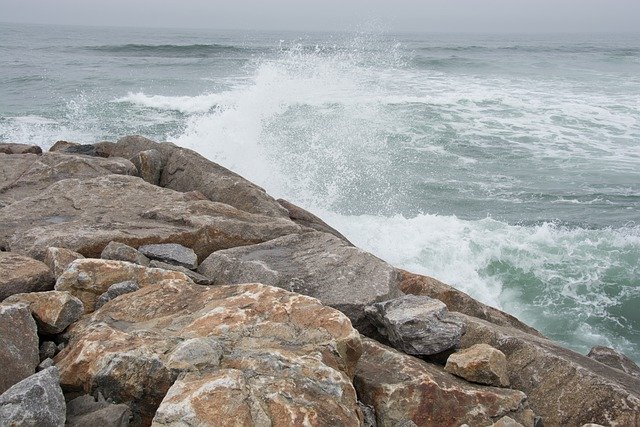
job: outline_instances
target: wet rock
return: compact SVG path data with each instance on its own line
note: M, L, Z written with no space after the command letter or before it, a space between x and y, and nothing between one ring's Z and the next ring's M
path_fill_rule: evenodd
M105 293L101 294L98 298L95 305L96 310L100 308L105 304L118 296L123 295L127 293L134 292L140 289L136 283L132 281L126 281L124 282L116 283L110 286Z
M87 395L82 395L68 402L66 415L67 419L66 423L66 427L80 427L93 426L116 427L128 427L130 424L131 412L129 408L126 404L114 404L107 402L100 394L97 401L93 396Z
M201 274L195 272L183 267L169 264L154 260L150 262L149 266L153 268L161 268L167 270L178 271L183 273L193 281L194 283L202 285L212 285L213 281L207 277Z
M52 291L12 295L5 302L19 302L26 303L37 323L40 334L58 334L65 330L68 326L79 319L84 311L83 303L77 298L68 292Z
M190 248L185 247L179 244L171 243L166 243L164 244L159 244L145 245L138 248L138 251L149 258L161 261L165 263L181 266L192 270L197 268L197 256L194 251Z
M5 154L11 155L22 154L42 154L42 149L38 146L34 145L11 143L0 143L0 153Z
M41 362L47 359L52 359L55 355L57 351L57 347L55 343L51 341L44 341L40 346L39 350L39 354L40 360Z
M374 330L364 314L364 307L374 302L395 296L395 271L391 266L372 255L354 247L329 233L312 232L298 235L290 235L259 244L214 252L198 268L198 272L213 280L215 284L228 284L252 282L259 282L317 298L325 304L338 309L349 317L356 328L365 333Z
M289 212L289 218L301 226L314 230L332 234L342 239L348 243L351 244L346 237L327 224L317 216L284 199L277 199L278 203L284 207Z
M64 248L48 247L46 253L44 262L49 268L52 271L55 278L59 277L69 264L77 259L83 259L84 256L74 251Z
M46 264L31 258L17 254L17 253L0 251L0 284L0 302L12 295L20 293L45 291L52 289L55 282L54 278Z
M640 367L632 360L623 354L611 348L600 346L596 346L591 349L587 356L588 357L606 365L624 372L635 377L640 378Z
M147 182L154 185L159 185L164 164L162 155L156 148L139 152L138 154L131 158L131 160L138 170L139 176Z
M459 351L449 356L444 370L472 382L500 387L509 387L509 382L506 357L502 352L486 344L477 344Z
M57 427L64 427L66 416L66 409L64 397L59 384L60 375L57 367L51 367L32 375L16 384L0 395L0 418L2 425L11 426Z
M462 380L446 372L440 367L399 352L370 339L363 338L363 353L357 367L354 383L362 402L375 408L377 423L381 426L394 426L399 423L411 421L419 426L458 426L464 424L484 426L492 424L495 419L508 415L516 419L528 420L533 425L532 413L527 410L526 395L520 391L475 385Z
M144 266L149 266L150 260L136 249L123 243L111 241L104 249L101 253L100 258L110 260L116 260L125 261Z
M0 377L0 394L5 392L8 388L34 373L36 367L39 363L39 343L36 324L26 304L13 304L1 303L0 308L0 366L2 370Z

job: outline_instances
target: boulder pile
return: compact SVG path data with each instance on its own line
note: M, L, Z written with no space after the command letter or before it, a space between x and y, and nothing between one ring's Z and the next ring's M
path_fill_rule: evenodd
M82 144L59 141L46 153L36 146L0 143L0 410L0 426L427 426L473 426L640 425L640 369L629 359L611 349L597 348L587 357L563 348L516 318L486 305L435 279L400 270L351 244L344 236L316 216L287 201L274 199L261 188L190 150L132 135L113 142Z

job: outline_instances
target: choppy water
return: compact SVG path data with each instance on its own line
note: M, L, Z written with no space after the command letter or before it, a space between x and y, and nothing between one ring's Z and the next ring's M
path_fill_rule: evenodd
M34 26L0 24L0 140L49 146L58 139L91 142L137 133L189 147L253 180L273 194L309 208L346 234L354 243L401 267L435 276L485 302L515 314L549 336L584 354L593 345L615 346L640 362L640 35L450 35L365 33L339 34L260 33Z

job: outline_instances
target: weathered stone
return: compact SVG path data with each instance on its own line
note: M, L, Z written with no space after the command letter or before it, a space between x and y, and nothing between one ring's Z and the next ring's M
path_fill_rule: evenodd
M185 247L179 244L171 243L167 243L163 244L156 244L140 246L137 250L148 258L161 261L170 264L181 266L192 270L197 268L197 256L194 251L190 248Z
M289 220L250 214L220 203L193 199L190 195L154 186L137 177L118 175L111 175L81 181L70 179L55 183L37 195L14 203L0 210L0 246L30 254L36 258L43 259L46 248L51 246L64 247L74 250L88 257L98 257L106 245L112 241L117 241L136 247L146 244L173 242L192 248L202 260L215 250L244 245L254 244L288 234L300 232L300 227Z
M48 151L51 152L58 152L63 151L67 148L80 145L79 143L62 140L58 140L50 147Z
M113 151L116 144L114 142L108 141L99 141L101 142L94 143L93 146L94 146L96 150L96 154L101 157L111 157L111 155Z
M508 416L505 416L501 418L495 423L491 425L493 426L490 427L524 427L522 424L516 421Z
M110 286L109 287L106 292L105 292L99 296L95 304L95 308L96 310L100 308L105 304L115 298L121 295L139 290L140 288L135 282L131 281L126 281L124 282L116 283Z
M163 166L163 155L156 149L142 151L130 159L137 169L141 178L153 185L159 185Z
M640 425L640 380L589 358L564 348L549 340L528 334L510 327L494 325L483 320L461 314L467 325L467 331L463 337L461 347L466 348L479 343L489 344L503 352L507 359L509 376L511 387L527 393L532 411L544 418L544 424L548 426L581 425L589 422L610 425Z
M140 288L165 280L177 279L185 281L189 280L183 273L159 269L149 268L122 261L95 259L83 259L74 261L58 279L55 286L56 290L69 292L81 300L84 305L84 312L89 313L95 310L96 300L114 284L130 281L135 282Z
M54 366L54 362L52 358L48 358L44 360L37 366L37 372L39 372L46 369L51 367Z
M363 420L362 427L377 427L377 423L375 415L375 411L372 406L363 404L362 402L357 402L363 414Z
M77 259L85 258L84 256L74 251L64 248L48 247L46 253L44 262L49 268L52 271L55 278L59 277L69 264Z
M57 367L50 367L31 376L12 386L0 396L0 422L5 426L64 427L66 417L65 413L66 409L64 397L59 384L60 376Z
M36 324L26 304L13 304L1 303L0 308L0 368L3 372L0 376L0 394L5 392L8 388L34 373L36 367L39 363L39 343Z
M41 154L42 150L39 146L33 145L13 143L0 143L0 153L12 155L21 154Z
M408 354L417 355L434 355L459 346L461 337L465 330L464 322L448 312L445 304L438 300L426 296L404 295L394 299L376 303L370 306L365 307L365 314L377 328L379 333L385 338L396 348Z
M58 151L66 153L95 157L101 157L98 151L94 145L90 144L80 144L76 145L72 145Z
M189 277L194 283L202 285L212 285L213 281L207 277L203 275L190 270L186 268L181 266L173 265L158 261L154 260L150 262L149 266L153 268L161 268L167 270L178 271L183 273Z
M79 319L82 315L84 311L83 303L77 298L67 292L53 291L40 292L17 294L7 298L6 302L22 302L27 304L38 325L38 329L41 334L58 334L65 330L68 326Z
M509 387L509 379L507 369L507 362L504 353L486 344L477 344L459 351L449 356L444 370L465 379L468 381L500 387Z
M492 424L495 419L507 415L516 419L528 420L532 414L527 410L526 395L520 391L476 385L464 381L446 372L439 366L427 363L419 359L399 352L370 339L363 338L363 355L358 363L354 383L361 401L375 408L377 422L379 426L394 426L402 422L412 421L419 426L459 426L464 423L481 426Z
M278 203L284 207L288 211L290 219L301 226L314 230L332 234L342 239L348 243L351 244L348 239L335 229L327 224L317 216L294 204L284 199L277 199Z
M231 286L203 287L183 279L147 286L134 293L121 296L73 325L68 332L69 344L55 359L60 370L63 389L102 394L115 402L129 402L134 416L134 423L148 424L155 415L154 425L176 425L182 423L194 425L292 425L307 423L311 425L360 425L361 417L351 380L361 349L360 338L346 317L336 310L323 306L315 299L258 284Z
M131 413L129 407L125 404L114 404L107 402L100 394L97 401L91 395L82 395L68 402L66 416L66 427L86 427L90 426L113 427L128 427L130 423Z
M374 329L364 315L364 307L374 302L395 296L395 270L391 266L372 255L354 247L329 233L312 232L298 235L291 235L255 245L218 251L210 255L200 266L198 271L213 280L215 284L229 284L251 282L258 282L278 287L320 299L323 303L338 309L347 315L357 329L366 334Z
M0 284L0 302L12 295L20 293L44 291L52 289L55 282L54 278L46 264L31 258L17 254L18 253L0 251Z
M102 259L126 261L129 262L144 266L149 266L150 260L136 249L123 243L112 241L105 247L100 256Z
M52 359L55 355L57 351L57 347L55 343L51 341L45 341L40 345L39 352L39 357L41 362L47 359Z
M606 365L624 372L635 377L640 378L640 367L632 360L623 354L611 348L600 346L596 346L591 349L587 356L588 357Z

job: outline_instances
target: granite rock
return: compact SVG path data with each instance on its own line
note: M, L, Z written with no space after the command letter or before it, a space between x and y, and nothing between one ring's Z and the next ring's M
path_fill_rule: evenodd
M47 265L40 261L12 252L8 252L0 251L0 284L0 301L4 300L10 296L19 293L36 292L49 290L53 288L55 280Z
M100 258L110 260L126 261L132 263L144 266L149 266L150 260L136 249L123 243L112 241L105 247L101 253Z
M588 357L606 365L624 372L635 377L640 378L640 367L632 360L623 354L611 348L600 346L596 346L591 349L587 356Z
M1 303L0 308L0 366L2 370L0 377L0 394L5 392L8 388L34 373L39 363L39 342L36 324L26 304L15 304Z
M95 306L96 310L100 308L105 304L115 298L121 295L139 290L140 288L135 282L131 281L122 282L116 283L110 286L107 291L100 295L97 300Z
M159 268L174 271L178 271L183 273L193 281L194 283L202 285L212 285L213 281L207 277L203 275L188 269L184 267L165 263L158 261L154 260L150 262L149 266L153 268Z
M500 387L509 387L509 379L507 369L507 362L504 353L486 344L477 344L459 351L449 356L445 368L446 371L460 377L472 382Z
M159 185L161 177L162 170L164 166L163 156L158 150L154 149L141 151L136 155L130 159L138 170L139 176L147 182L154 185Z
M71 324L79 319L82 315L84 311L83 303L71 294L67 292L63 292L55 291L40 292L17 294L7 298L6 302L22 302L27 304L38 326L39 333L52 335L61 333Z
M158 260L165 263L181 266L193 270L197 268L197 256L192 249L175 243L166 243L164 244L155 244L140 246L137 250L150 259Z
M85 257L77 252L64 248L49 247L46 251L44 262L49 268L53 274L55 278L59 277L69 264L77 259L81 259Z

